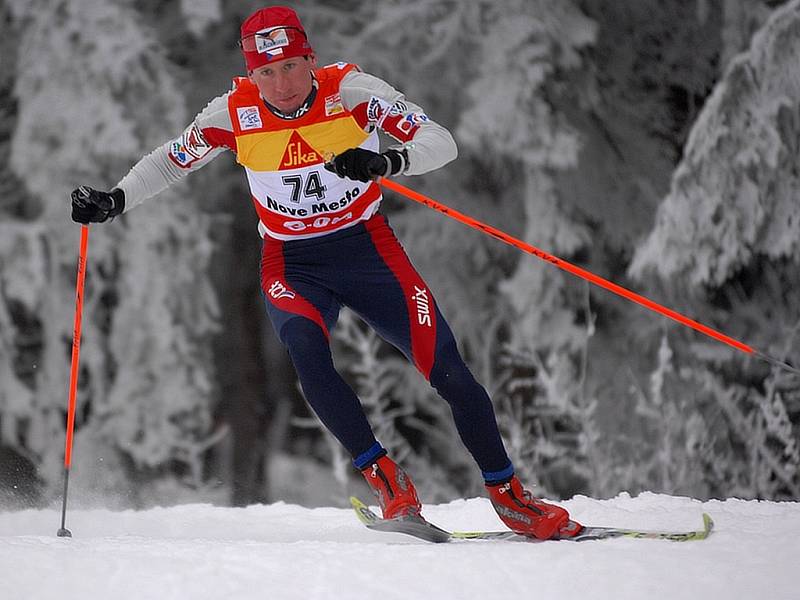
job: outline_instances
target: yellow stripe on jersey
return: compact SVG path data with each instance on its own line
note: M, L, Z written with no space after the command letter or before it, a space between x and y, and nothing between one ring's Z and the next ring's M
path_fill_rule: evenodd
M258 132L236 136L237 150L237 162L255 171L277 171L287 167L285 157L297 157L290 159L298 162L297 167L308 166L321 163L328 153L338 154L350 148L359 147L369 136L356 122L352 116L348 115L339 118L298 128L290 128L267 132ZM317 154L316 158L309 152L298 152L288 147L290 143L297 144L297 138L292 135L296 131L305 143L299 147L306 148L306 143ZM303 165L305 159L314 161Z

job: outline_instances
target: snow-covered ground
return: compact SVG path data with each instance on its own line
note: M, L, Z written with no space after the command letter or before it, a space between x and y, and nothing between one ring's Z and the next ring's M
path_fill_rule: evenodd
M634 498L624 494L604 502L580 496L564 503L576 519L590 524L655 529L699 529L702 511L713 515L716 531L705 541L684 543L624 539L571 543L462 542L434 545L400 535L374 532L363 527L349 510L334 508L309 509L283 503L238 509L188 505L140 511L75 510L68 513L67 525L75 536L71 539L55 537L61 514L51 509L0 513L0 598L18 600L275 599L460 599L526 598L572 600L605 599L795 599L800 597L797 571L800 542L800 504L733 500L701 502L684 498L646 493ZM462 530L501 527L486 499L474 499L427 507L424 514L444 527Z

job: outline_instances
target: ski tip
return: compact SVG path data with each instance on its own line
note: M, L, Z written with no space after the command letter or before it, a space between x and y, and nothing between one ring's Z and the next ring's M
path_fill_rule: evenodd
M350 502L357 516L362 523L368 526L372 525L380 519L374 512L370 510L368 506L355 496L350 496Z
M705 536L707 536L711 533L714 528L714 521L708 513L703 513L703 517L704 529Z

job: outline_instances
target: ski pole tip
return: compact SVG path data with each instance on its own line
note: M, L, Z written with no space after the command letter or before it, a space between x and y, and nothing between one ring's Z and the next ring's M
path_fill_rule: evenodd
M70 538L73 536L72 535L71 531L67 529L62 527L57 532L57 536L60 537L65 537Z
M800 375L800 369L785 361L777 359L762 352L755 350L754 355L766 362L774 366L794 374L796 375Z

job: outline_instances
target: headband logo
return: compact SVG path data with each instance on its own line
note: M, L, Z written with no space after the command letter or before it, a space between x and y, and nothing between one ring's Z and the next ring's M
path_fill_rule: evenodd
M282 48L289 45L290 41L286 29L282 28L276 28L259 31L255 34L256 50L259 54L264 54L275 55L284 53Z

